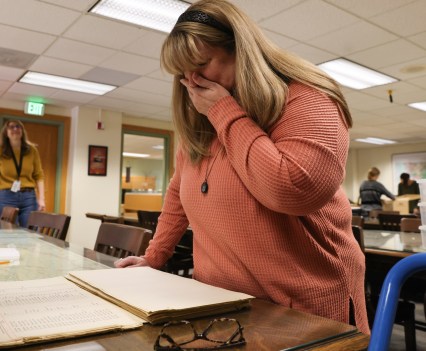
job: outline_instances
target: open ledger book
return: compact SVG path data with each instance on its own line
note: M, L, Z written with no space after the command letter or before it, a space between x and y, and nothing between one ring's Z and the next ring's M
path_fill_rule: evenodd
M238 310L249 306L252 296L215 287L190 279L174 275L146 267L138 268L90 270L70 272L68 276L26 281L0 281L0 348L15 346L38 342L116 330L121 330L137 328L147 322L159 323L174 319L186 319Z

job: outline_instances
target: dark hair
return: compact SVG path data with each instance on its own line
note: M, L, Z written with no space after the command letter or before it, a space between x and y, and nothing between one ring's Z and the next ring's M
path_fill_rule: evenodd
M28 140L26 131L22 122L18 120L8 120L3 126L1 133L1 138L0 142L1 148L1 157L10 158L12 157L12 153L13 151L7 133L9 124L13 122L20 126L22 131L21 146L21 152L26 155L30 150L30 146L32 143Z
M410 175L407 173L403 173L400 176L400 178L403 182L406 186L407 185L410 178Z

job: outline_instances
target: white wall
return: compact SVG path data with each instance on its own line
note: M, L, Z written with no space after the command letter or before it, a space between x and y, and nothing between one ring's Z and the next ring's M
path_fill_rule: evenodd
M394 187L393 184L392 155L397 154L405 153L426 152L426 141L425 143L385 146L353 150L349 152L346 170L347 174L343 186L348 197L352 200L357 201L359 194L359 187L362 181L366 179L368 171L373 166L377 167L381 172L379 180L385 187L396 195L397 191Z
M86 218L85 214L88 212L114 215L118 215L119 211L121 170L120 169L121 145L121 131L122 117L120 113L107 111L102 111L102 120L104 124L104 130L96 129L99 110L81 107L77 107L72 110L71 147L67 191L67 212L71 217L71 222L68 234L67 240L89 248L93 248L100 222L94 219ZM88 176L88 145L99 145L108 147L107 176Z

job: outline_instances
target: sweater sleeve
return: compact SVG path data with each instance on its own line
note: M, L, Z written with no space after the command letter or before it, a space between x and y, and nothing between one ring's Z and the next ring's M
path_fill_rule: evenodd
M232 97L224 97L209 109L208 118L216 129L220 142L224 145L229 160L249 192L261 203L271 210L292 215L305 215L321 208L332 198L343 181L348 147L348 130L340 111L336 104L323 93L299 83L292 83L283 115L267 135L245 112Z
M44 173L42 168L40 156L37 148L35 147L33 147L34 156L33 173L32 177L36 182L44 179Z
M187 228L189 223L180 200L180 192L181 172L183 159L182 150L179 149L176 156L176 169L168 187L163 206L154 237L146 251L144 256L152 268L161 268L172 255L175 247L178 243Z

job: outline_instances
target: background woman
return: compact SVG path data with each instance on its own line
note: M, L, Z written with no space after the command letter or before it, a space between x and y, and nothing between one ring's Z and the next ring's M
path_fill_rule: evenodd
M374 209L382 210L381 196L384 195L388 197L393 200L395 200L395 196L388 190L387 190L383 184L377 181L380 175L380 171L377 167L372 167L369 171L367 176L367 180L363 181L360 187L360 192L361 208L363 216L368 216L369 212Z
M148 265L155 268L164 266L189 223L194 233L194 278L209 284L246 293L290 307L344 322L356 324L361 331L368 333L364 291L364 257L351 231L351 209L341 185L344 177L349 142L348 129L352 122L347 105L336 83L317 67L280 49L268 40L253 21L232 4L224 0L203 0L193 4L180 17L163 45L161 57L163 67L174 76L173 110L175 123L182 142L177 154L175 174L169 186L155 236L143 257L128 257L116 263L117 267Z
M10 120L4 124L1 134L0 179L0 214L4 206L10 206L19 208L18 221L20 226L26 227L30 211L45 210L44 183L44 176L38 151L34 144L28 140L26 131L23 124L17 120Z

